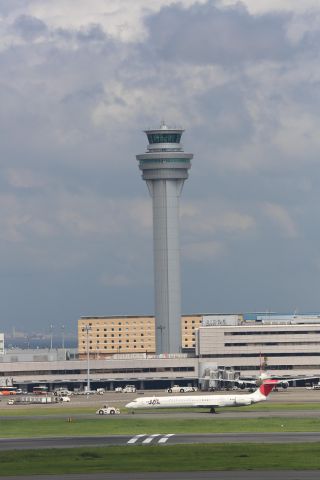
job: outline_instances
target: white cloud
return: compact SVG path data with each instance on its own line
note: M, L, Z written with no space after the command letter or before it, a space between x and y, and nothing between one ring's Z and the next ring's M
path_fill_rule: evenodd
M277 228L279 228L283 235L290 238L294 238L298 236L298 232L297 227L294 222L289 212L282 206L278 204L272 203L267 203L263 205L263 209L265 213L271 220Z
M130 278L129 274L108 274L106 273L101 276L101 284L107 287L126 287L134 285L135 283L136 278Z
M225 247L221 243L214 241L209 242L196 242L182 246L182 256L192 261L197 262L211 262L225 254Z
M49 184L49 179L43 175L30 169L16 168L8 168L5 172L6 177L9 185L14 186L12 187L26 189L44 187Z
M181 207L182 229L186 232L197 236L201 235L202 236L211 234L226 233L244 233L250 231L255 225L254 218L246 213L242 213L235 210L232 211L227 205L220 204L218 206L213 199L206 199L205 201L199 202L195 201L190 204L183 202Z

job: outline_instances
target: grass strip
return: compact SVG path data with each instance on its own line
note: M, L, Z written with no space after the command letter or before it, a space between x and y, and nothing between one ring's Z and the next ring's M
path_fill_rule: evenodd
M203 433L280 432L320 432L320 417L272 417L236 419L229 419L213 416L209 419L179 418L137 418L133 416L126 417L111 417L77 418L69 422L67 418L26 418L4 419L0 420L0 437L5 438L17 438L42 437L108 435L123 434L134 435L138 433L151 434L156 432L160 434L175 433Z
M11 408L0 408L0 417L11 416L31 416L35 415L40 416L46 416L66 414L66 415L85 414L94 414L98 407L97 405L82 407L75 407L71 405L47 406L40 405L34 406L31 405L26 407L22 406L14 406ZM309 410L320 411L320 402L316 403L275 403L267 402L265 403L260 403L246 407L232 407L217 409L218 411L236 411L240 412L253 411L269 412L276 411L284 411ZM209 409L189 408L181 408L179 409L161 409L161 412L179 413L180 412L194 412L209 411ZM128 410L112 401L112 405L121 408L121 414L132 414ZM101 404L106 403L102 401Z
M183 471L220 470L279 470L283 469L298 470L315 470L320 469L320 443L313 444L249 444L189 445L163 446L134 446L39 450L0 452L1 475L22 475L107 472Z

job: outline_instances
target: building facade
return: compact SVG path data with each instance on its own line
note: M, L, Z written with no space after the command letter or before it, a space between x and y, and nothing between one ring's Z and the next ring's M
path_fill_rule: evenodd
M89 348L90 356L94 356L97 358L109 357L116 354L141 353L155 353L155 319L151 316L105 316L101 317L81 317L78 322L78 352L81 359L87 354L87 345Z
M262 358L266 370L276 374L311 375L320 375L320 323L305 324L273 323L264 324L253 322L245 322L240 325L200 327L197 331L196 354L200 359L210 359L216 362L218 367L233 369L249 375L257 374L260 369Z
M137 388L166 388L177 383L184 385L196 385L198 381L198 360L194 358L188 358L181 354L177 357L161 358L144 354L137 354L127 358L94 359L90 359L90 383L93 389L101 387L111 390L118 386L123 386L128 383L135 384ZM0 363L0 386L3 379L10 378L14 385L23 389L32 390L32 386L41 384L47 385L50 391L62 385L67 386L72 390L76 388L84 389L87 384L87 359L76 360L4 362Z
M88 342L90 356L98 358L109 357L117 354L156 353L156 334L155 317L146 315L147 316L91 316L81 317L78 322L78 351L81 359L87 354L87 340ZM217 325L236 324L244 320L241 314L193 314L191 315L183 315L180 320L180 332L182 349L182 353L195 354L196 348L196 332L199 327L205 325ZM86 326L89 327L87 339L87 333Z

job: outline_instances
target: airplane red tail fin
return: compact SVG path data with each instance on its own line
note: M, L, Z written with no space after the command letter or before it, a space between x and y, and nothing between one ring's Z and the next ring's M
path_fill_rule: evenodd
M261 394L265 396L266 397L270 394L273 389L279 382L278 380L268 379L270 380L265 380L259 388Z

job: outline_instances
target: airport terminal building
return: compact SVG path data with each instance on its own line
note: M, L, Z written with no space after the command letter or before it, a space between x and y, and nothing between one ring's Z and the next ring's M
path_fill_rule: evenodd
M70 388L84 388L87 382L88 356L90 364L90 377L92 388L103 387L110 389L129 383L135 384L138 388L164 388L174 384L207 386L208 382L226 378L231 379L239 375L246 376L259 374L262 357L266 366L266 370L279 375L320 375L320 315L298 315L284 316L255 314L254 318L246 314L220 315L198 315L182 316L181 329L182 338L187 339L186 331L195 338L188 344L195 344L194 351L190 349L184 353L156 355L147 351L134 353L124 352L111 348L115 353L102 356L94 347L100 343L89 340L89 335L97 335L96 340L100 339L104 331L93 329L88 332L88 351L79 348L79 355L72 355L66 351L27 351L15 352L9 351L0 356L0 378L11 378L17 386L22 387L45 383L51 390L60 385L66 385ZM122 333L131 317L116 317L125 324L116 328ZM152 327L152 317L145 317L146 326ZM136 332L141 340L141 324L136 325ZM102 321L100 316L99 322L109 322L112 329L112 317ZM134 333L133 329L129 336L134 347ZM80 320L88 323L90 317L84 317ZM110 330L110 335L116 335L115 330ZM83 342L82 337L79 332L79 342ZM115 341L116 336L109 338Z

